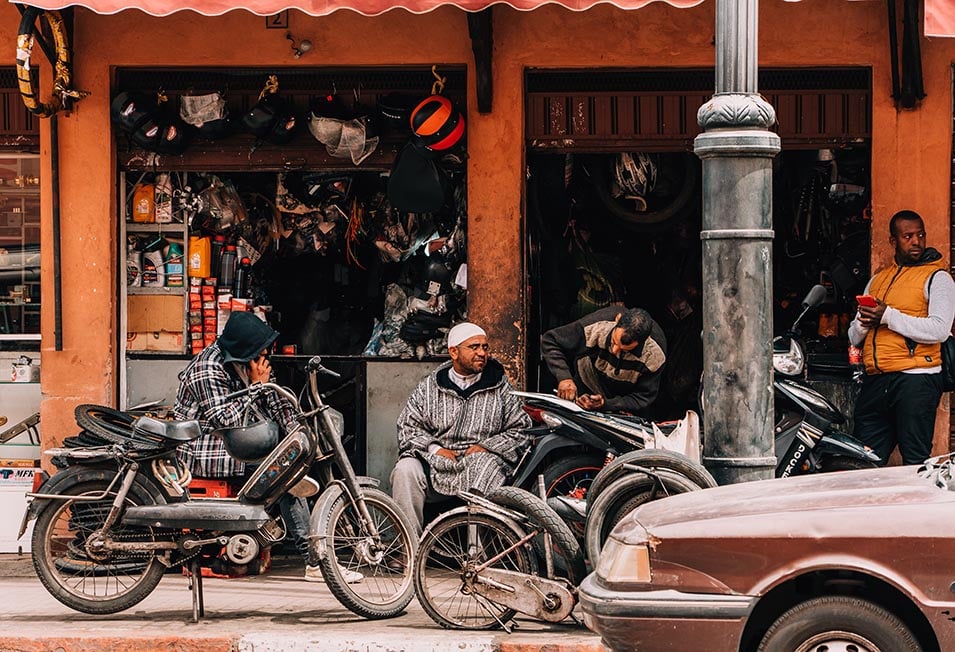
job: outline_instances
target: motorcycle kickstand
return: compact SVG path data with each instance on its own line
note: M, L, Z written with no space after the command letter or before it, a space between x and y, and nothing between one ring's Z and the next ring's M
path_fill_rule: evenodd
M189 563L190 581L190 586L192 594L192 622L198 624L200 617L204 617L204 606L201 569L198 560L195 559Z

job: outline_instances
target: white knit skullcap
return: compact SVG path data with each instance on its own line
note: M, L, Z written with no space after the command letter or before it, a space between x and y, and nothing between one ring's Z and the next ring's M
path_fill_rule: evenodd
M463 342L475 336L486 336L486 332L480 327L475 324L468 322L463 322L456 325L449 331L447 344L449 348L458 346Z

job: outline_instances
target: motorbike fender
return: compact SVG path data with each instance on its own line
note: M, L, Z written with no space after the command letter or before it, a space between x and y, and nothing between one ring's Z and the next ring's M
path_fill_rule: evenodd
M524 537L526 533L518 522L502 513L497 511L491 512L480 507L470 506L466 505L454 508L443 513L432 521L423 531L420 541L424 541L439 524L449 520L466 520L469 513L476 512L491 516L512 531L515 536L519 538Z
M346 491L342 481L338 480L328 485L318 498L312 510L309 521L309 537L316 559L325 559L329 554L329 547L321 533L325 531L325 525L330 519L332 506ZM365 476L356 476L356 481L360 487L378 488L380 481L376 478Z
M531 478L531 474L537 471L546 457L554 451L564 448L579 447L583 445L580 441L558 434L545 434L537 439L531 449L529 458L520 465L520 471L511 484L518 487L523 487L526 481ZM601 453L606 452L601 448L597 448Z
M877 464L881 461L874 451L868 449L857 439L839 431L829 431L822 436L815 448L815 453L820 456L831 455L856 458Z
M46 480L36 492L38 494L59 494L71 487L89 481L108 481L115 477L118 471L114 468L99 468L84 466L74 466L55 474ZM18 539L22 537L25 532L30 521L38 517L45 507L56 499L32 497L22 518ZM166 496L160 487L139 473L133 483L153 499L156 504L163 504L167 502Z

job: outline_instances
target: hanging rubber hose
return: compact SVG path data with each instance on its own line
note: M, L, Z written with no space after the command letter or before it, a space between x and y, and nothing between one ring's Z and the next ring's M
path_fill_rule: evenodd
M45 118L51 117L62 108L65 98L81 99L89 94L85 92L70 89L71 80L69 46L64 22L58 11L44 11L35 7L27 7L23 13L18 30L16 60L18 84L21 97L28 110L35 115ZM49 102L41 102L39 96L39 70L30 63L34 45L37 20L43 18L48 24L54 45L56 60L54 64L53 94Z

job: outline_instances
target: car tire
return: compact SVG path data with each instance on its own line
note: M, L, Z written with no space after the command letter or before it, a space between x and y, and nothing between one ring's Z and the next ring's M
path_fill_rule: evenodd
M765 634L758 648L758 652L779 652L810 651L822 649L857 649L861 652L917 652L922 649L914 636L899 618L880 606L859 598L846 596L829 596L808 600L790 609L777 619Z

